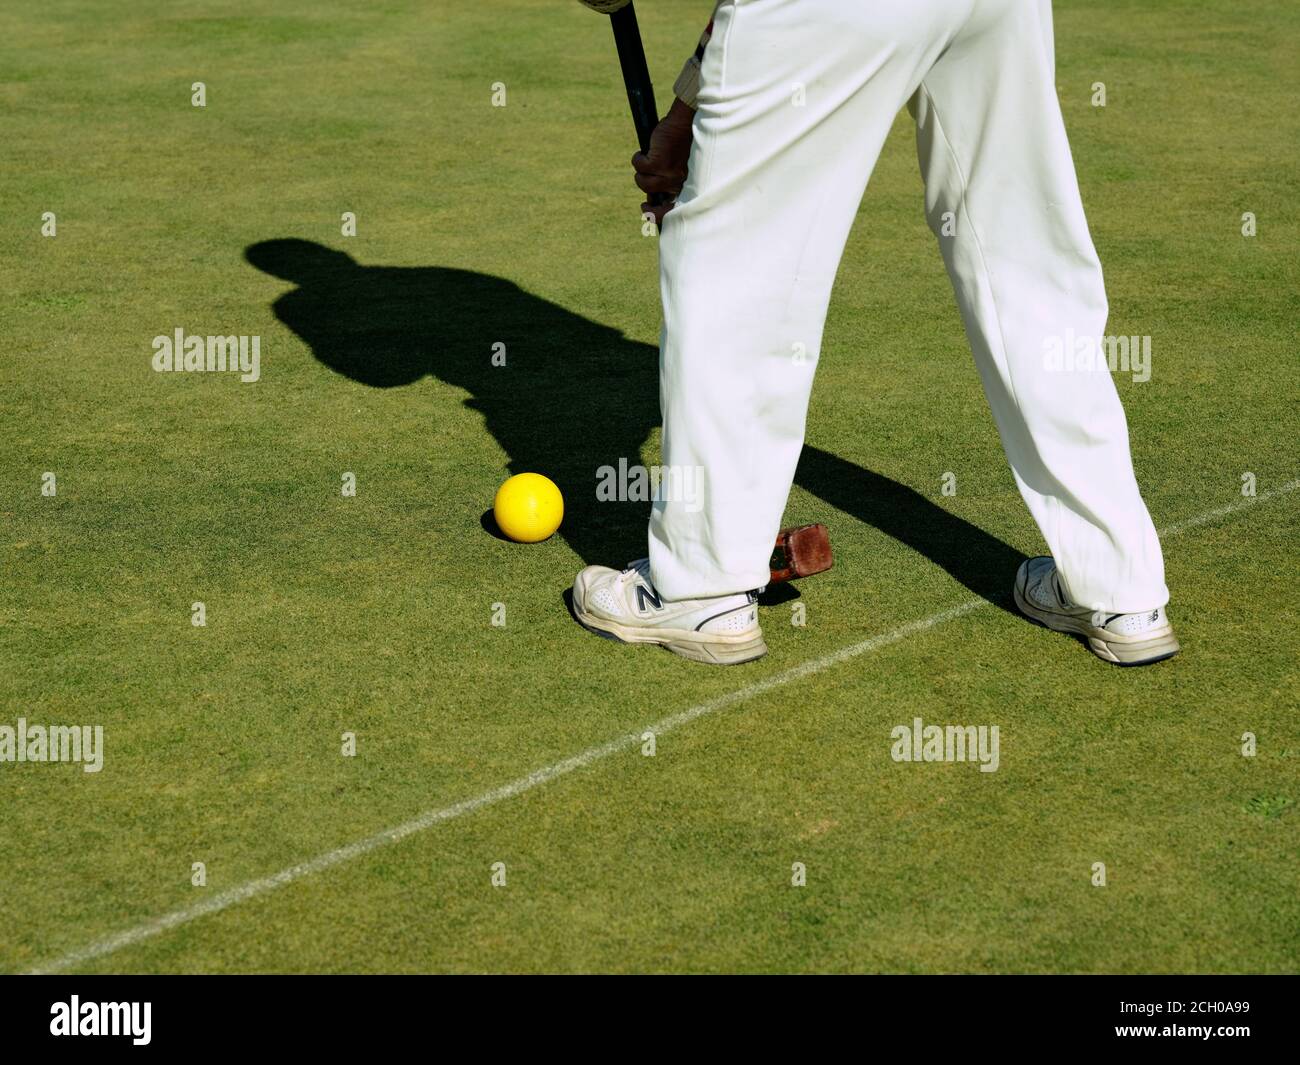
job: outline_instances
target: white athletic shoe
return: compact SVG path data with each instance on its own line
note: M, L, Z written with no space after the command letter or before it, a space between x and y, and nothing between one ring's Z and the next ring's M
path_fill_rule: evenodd
M737 664L757 659L768 652L757 619L757 594L753 592L674 602L663 601L650 581L648 559L640 559L621 571L592 565L579 572L573 586L573 610L580 624L599 635L627 643L650 643L660 645L685 658L713 664Z
M1083 637L1092 651L1108 662L1123 665L1140 665L1153 663L1171 657L1180 649L1164 607L1132 613L1097 611L1070 602L1059 580L1054 560L1046 555L1025 560L1017 572L1014 588L1015 604L1026 616L1055 631L1078 634Z

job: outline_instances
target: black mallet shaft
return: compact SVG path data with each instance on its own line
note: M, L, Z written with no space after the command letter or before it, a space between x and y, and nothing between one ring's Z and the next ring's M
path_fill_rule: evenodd
M654 93L633 4L630 2L610 15L615 40L625 85L641 151L648 152L651 134L658 122Z

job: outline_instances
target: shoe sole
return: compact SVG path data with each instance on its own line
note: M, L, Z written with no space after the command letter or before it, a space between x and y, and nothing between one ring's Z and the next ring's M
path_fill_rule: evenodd
M761 633L730 636L700 633L688 630L669 630L652 633L644 629L633 628L602 618L597 618L585 613L575 598L572 612L583 627L601 637L625 644L652 644L661 646L675 654L693 661L717 665L740 665L763 657L768 650Z
M1124 666L1149 665L1172 657L1181 649L1170 624L1132 637L1127 637L1115 634L1079 619L1042 610L1029 603L1023 596L1018 579L1013 587L1014 598L1017 608L1029 619L1051 630L1080 636L1097 657L1113 664Z

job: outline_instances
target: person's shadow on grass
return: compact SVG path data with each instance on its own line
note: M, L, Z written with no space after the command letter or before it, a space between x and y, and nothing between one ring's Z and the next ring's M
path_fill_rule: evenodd
M486 427L507 454L510 473L533 471L551 476L564 494L567 512L560 533L585 563L619 566L646 553L647 502L600 502L596 495L597 472L602 466L637 465L649 432L660 423L657 349L524 291L505 279L453 268L362 266L343 252L300 239L274 239L250 245L244 256L256 268L297 285L272 304L276 317L308 344L318 361L350 379L377 388L401 387L429 375L470 393L466 405L482 414ZM937 563L974 592L999 605L1008 606L1010 583L1024 553L944 510L910 488L812 446L805 446L795 481L836 508L883 531Z

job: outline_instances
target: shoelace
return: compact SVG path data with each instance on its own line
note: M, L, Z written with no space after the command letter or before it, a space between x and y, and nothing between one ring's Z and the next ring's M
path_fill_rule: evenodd
M636 577L642 577L649 588L653 589L653 584L650 579L649 574L648 558L630 564L621 571L618 579L621 584L625 584L630 580ZM641 570L644 565L644 572Z

